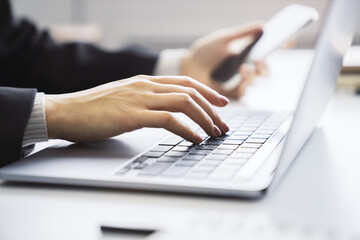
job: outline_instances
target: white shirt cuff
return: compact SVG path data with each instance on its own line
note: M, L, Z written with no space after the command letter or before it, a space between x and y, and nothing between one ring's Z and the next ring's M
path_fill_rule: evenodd
M37 93L35 98L33 107L31 115L27 125L25 129L22 145L23 148L30 145L40 142L49 140L48 139L47 127L46 123L45 114L45 94L43 93Z
M165 49L167 50L163 50L160 54L159 59L155 67L154 74L155 75L161 76L168 75L180 75L181 73L181 61L187 50L185 49Z

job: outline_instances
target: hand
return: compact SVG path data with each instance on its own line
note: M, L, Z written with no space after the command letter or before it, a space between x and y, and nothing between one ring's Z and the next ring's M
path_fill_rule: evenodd
M208 135L215 137L230 130L210 104L220 107L226 106L229 100L206 86L188 77L161 77L137 76L126 80L116 81L83 91L68 94L54 95L46 95L45 105L46 119L49 138L58 138L76 142L104 139L124 133L145 127L162 127L194 143L200 143L203 139L189 127L173 116L170 112L181 112L185 114L202 127Z
M184 75L189 76L212 88L225 96L237 99L244 95L247 88L252 83L254 78L260 75L266 75L268 71L267 66L263 61L255 62L255 69L247 64L240 66L239 72L243 78L240 84L235 88L229 91L223 90L219 84L211 78L211 72L227 57L233 54L228 45L233 41L244 37L255 36L262 33L262 25L259 23L251 23L240 27L218 30L198 40L189 48L182 61L181 68L181 74Z

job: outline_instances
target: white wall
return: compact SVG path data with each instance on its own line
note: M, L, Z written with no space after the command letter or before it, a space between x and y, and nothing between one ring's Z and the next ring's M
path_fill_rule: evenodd
M144 43L156 48L186 46L195 39L215 29L232 26L253 20L261 19L265 20L269 18L284 6L296 2L316 7L322 16L325 12L328 0L230 0L13 0L15 11L18 15L26 15L41 23L70 23L74 22L97 23L101 25L104 30L105 34L102 44L107 47L115 47L132 42ZM306 30L299 40L300 46L306 47L312 44L320 24L316 24Z

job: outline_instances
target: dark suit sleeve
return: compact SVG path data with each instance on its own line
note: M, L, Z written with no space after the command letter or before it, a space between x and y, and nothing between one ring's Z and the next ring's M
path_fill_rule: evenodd
M125 78L140 74L152 74L157 60L158 56L136 46L126 48L115 51L107 51L93 45L82 43L73 43L59 44L53 40L47 31L40 31L30 20L13 18L8 0L0 0L0 166L19 159L24 131L31 113L34 99L37 90L47 93L63 93L81 90L96 86L111 81Z
M3 166L20 158L21 150L22 146L22 142L24 131L31 113L36 92L36 89L11 88L7 87L0 87L0 167Z
M73 43L59 44L53 40L47 31L39 31L31 21L25 19L17 20L12 17L8 1L0 1L0 82L4 86L35 88L46 93L60 93L71 92L89 88L111 81L126 78L140 74L152 74L158 57L158 55L145 50L138 46L134 46L114 51L107 51L91 44L81 43Z

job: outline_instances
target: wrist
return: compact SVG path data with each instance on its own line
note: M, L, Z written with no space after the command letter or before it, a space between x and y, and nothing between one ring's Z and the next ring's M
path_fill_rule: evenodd
M58 100L56 95L45 95L45 109L46 121L48 132L48 138L51 139L55 139L60 138L59 133L59 129L61 120L60 119L61 115L60 113L61 111L59 106L60 104Z
M188 50L184 49L166 49L161 52L160 55L159 59L157 63L154 71L154 75L163 76L177 75L181 75L181 64L183 57L187 54Z
M180 67L179 72L180 70L180 75L186 76L190 76L191 75L189 69L190 67L191 69L191 65L192 53L188 50L183 54L180 61Z

